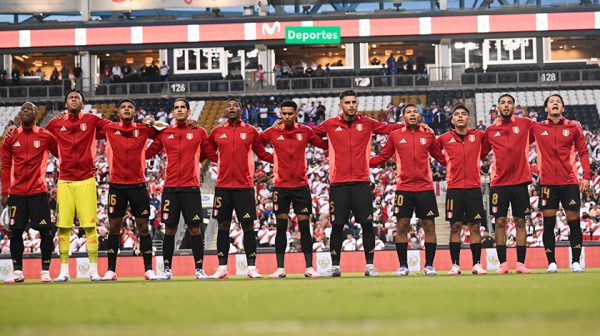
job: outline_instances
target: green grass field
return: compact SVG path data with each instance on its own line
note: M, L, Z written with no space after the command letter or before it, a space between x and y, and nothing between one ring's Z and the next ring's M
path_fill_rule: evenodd
M589 269L583 274L573 274L565 270L558 274L537 273L532 275L480 276L463 275L459 277L440 276L431 278L412 274L407 278L396 278L388 275L371 279L357 274L344 274L342 278L328 279L305 279L297 276L282 280L233 278L225 281L200 281L180 277L168 282L146 282L138 278L123 279L113 283L92 283L80 280L65 284L39 284L35 279L19 285L0 285L0 335L136 335L243 335L250 334L273 335L356 335L371 334L388 335L415 332L439 335L483 334L490 335L524 334L533 335L598 335L600 331L600 269Z

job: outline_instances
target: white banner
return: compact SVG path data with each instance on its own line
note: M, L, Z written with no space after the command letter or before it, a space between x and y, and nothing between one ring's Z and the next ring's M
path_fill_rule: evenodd
M89 260L86 256L86 258L78 258L76 259L77 271L76 278L88 278L89 280L90 271L90 267Z
M10 277L12 273L13 270L12 259L0 259L0 280L4 280Z
M408 253L407 258L409 270L411 272L419 272L421 269L421 250L409 250Z
M0 13L4 13L8 14L13 13L41 13L64 12L79 12L79 5L80 1L68 0L48 0L44 1L36 0L2 0L0 3Z
M240 253L242 254L236 254L236 275L247 275L248 269L248 267L245 253Z
M158 9L179 8L217 7L221 8L228 7L238 7L253 6L257 4L258 0L89 0L90 11L115 11L138 10Z
M498 258L496 249L494 248L487 248L485 250L487 266L487 270L490 271L494 271L498 269L500 265Z
M332 265L331 255L330 252L317 252L316 255L317 253L316 259L317 269L316 269L318 273L322 273L326 271L325 270L329 269Z

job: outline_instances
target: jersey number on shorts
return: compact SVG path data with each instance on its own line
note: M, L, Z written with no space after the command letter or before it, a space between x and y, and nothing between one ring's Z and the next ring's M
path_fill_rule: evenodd
M396 206L403 206L404 200L404 195L397 195L396 202Z
M493 193L492 196L492 203L493 205L497 205L498 204L498 200L499 196L497 193Z

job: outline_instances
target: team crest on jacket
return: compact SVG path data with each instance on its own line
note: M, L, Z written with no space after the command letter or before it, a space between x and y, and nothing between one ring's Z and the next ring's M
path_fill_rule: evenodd
M33 143L34 148L39 148L41 144L39 140L35 140Z
M139 129L138 131L137 129L133 131L134 138L135 136L137 138L139 135Z
M240 133L240 137L242 140L246 140L247 138L247 133Z
M81 131L85 131L87 130L87 126L86 123L81 123L80 126Z
M358 124L357 125L357 130L359 131L363 131L364 127L363 129L363 125L364 124L360 123Z
M476 138L474 134L470 134L468 138L470 142L475 142L476 140Z
M192 140L193 138L193 134L191 133L186 133L186 137L188 140Z
M298 141L302 141L303 139L303 138L302 134L296 134L296 138Z
M420 138L420 142L422 145L426 145L427 143L427 139L425 138Z
M564 134L562 135L566 137L569 136L570 133L569 130L563 130L562 134Z
M517 126L513 126L512 129L514 134L518 134L520 131L519 127Z

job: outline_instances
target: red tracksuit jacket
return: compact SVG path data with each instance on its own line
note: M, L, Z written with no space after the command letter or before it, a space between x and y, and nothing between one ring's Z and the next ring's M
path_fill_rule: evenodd
M487 155L491 149L494 154L494 159L491 166L491 186L504 186L515 185L532 182L528 159L529 151L529 136L530 130L534 122L530 119L522 117L514 116L507 120L498 117L495 122L486 129L486 140L484 142L482 155Z
M266 152L258 132L255 127L240 121L233 124L227 120L213 129L210 134L209 139L214 148L218 150L218 159L212 160L218 162L218 175L216 187L223 188L254 188L254 183L253 179L255 170L254 153L262 160L271 163L273 162L273 155Z
M583 179L591 179L591 173L588 149L581 127L577 122L563 118L556 124L549 120L533 124L532 132L536 142L537 160L540 173L540 184L547 185L562 185L579 184L576 165L576 154L579 154L579 158L583 169Z
M274 150L273 160L274 186L284 188L294 188L308 185L306 159L305 152L307 143L323 149L327 149L327 143L317 136L310 127L296 123L293 126L281 128L271 127L264 131L260 136L264 143L271 143Z
M200 187L200 166L201 156L210 158L216 161L216 155L212 147L208 141L208 136L206 132L203 128L189 129L186 122L178 123L176 125L168 127L156 135L154 141L148 148L145 155L146 159L152 158L164 148L167 158L166 176L164 186L169 188L184 187Z
M421 125L416 131L406 127L393 131L389 136L387 141L380 154L370 159L370 166L375 167L384 163L395 154L397 181L396 190L409 191L415 192L433 190L432 173L430 167L429 154L438 162L445 164L445 159L442 153L440 146L433 133L426 131Z
M330 172L330 183L361 182L370 182L369 162L371 150L372 134L390 134L392 130L403 128L404 124L386 124L365 116L360 115L356 116L351 125L343 119L342 114L325 121L313 129L315 134L322 137L327 137L328 141L329 160Z
M94 177L96 149L96 131L110 122L95 115L90 113L81 113L74 115L67 113L61 118L55 118L51 120L47 126L47 130L51 132L57 139L59 150L59 167L60 175L58 179L68 181L82 181Z
M46 192L47 190L45 180L48 152L52 153L54 156L58 156L58 151L56 138L48 131L34 125L31 129L26 129L19 127L13 135L5 138L0 150L2 166L2 172L1 176L2 180L2 196L15 195L31 195Z
M447 183L448 189L461 189L480 188L481 160L481 155L483 143L485 139L485 133L475 129L468 129L463 142L454 129L443 134L438 138L438 142L443 150L446 163L447 173Z
M110 183L127 185L130 184L141 184L146 182L145 177L146 164L145 157L147 140L155 137L156 132L153 128L134 122L125 123L121 121L107 124L102 127L99 138L105 137L107 141L106 149L106 153L109 165L109 173Z

